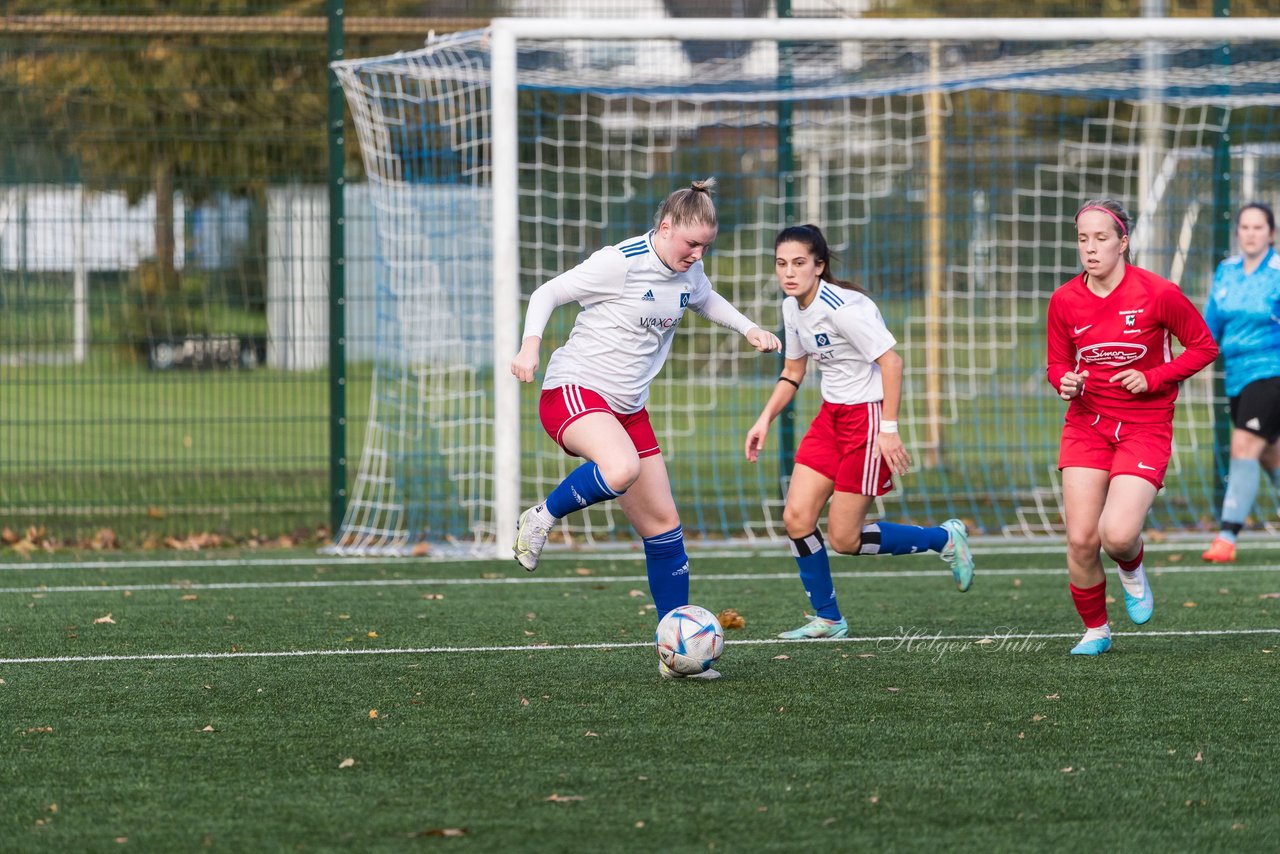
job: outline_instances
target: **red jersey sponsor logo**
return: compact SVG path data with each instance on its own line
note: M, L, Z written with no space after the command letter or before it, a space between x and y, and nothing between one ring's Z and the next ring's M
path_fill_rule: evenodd
M1134 363L1146 355L1148 348L1144 345L1125 342L1105 342L1084 347L1079 350L1079 357L1082 363L1118 367Z

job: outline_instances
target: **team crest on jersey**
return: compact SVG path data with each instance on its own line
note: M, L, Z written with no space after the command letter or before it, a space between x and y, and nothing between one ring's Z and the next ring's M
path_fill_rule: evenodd
M680 294L680 307L683 308L687 307L689 302L690 294L686 292Z
M1142 358L1147 352L1148 348L1144 345L1125 342L1107 342L1092 345L1082 348L1079 352L1079 358L1082 363L1112 367L1121 367L1132 363Z
M825 347L830 346L830 339L828 333L816 333L815 336L816 345L820 347Z

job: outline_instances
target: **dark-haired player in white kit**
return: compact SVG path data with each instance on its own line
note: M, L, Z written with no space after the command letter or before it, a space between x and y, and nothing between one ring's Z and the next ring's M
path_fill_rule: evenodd
M823 403L797 450L783 517L804 588L816 613L802 626L778 635L786 639L846 637L849 628L837 605L826 548L816 523L829 499L828 536L836 552L853 555L899 555L935 550L950 564L957 588L963 593L971 587L974 570L965 524L956 518L935 527L864 521L873 501L893 488L893 474L906 474L911 460L899 436L897 420L902 388L903 362L893 349L896 343L874 302L856 286L833 277L830 251L822 231L812 224L785 228L775 239L775 271L784 294L785 365L770 399L746 436L746 459L756 462L773 419L794 399L811 357L820 366Z
M600 250L578 266L540 286L529 299L522 347L510 366L513 374L525 383L533 380L538 366L541 337L553 309L574 300L582 305L568 341L553 353L546 367L539 414L545 430L568 454L586 459L542 501L521 514L514 549L516 559L529 571L536 569L550 529L564 516L599 502L615 498L643 541L650 587L659 620L671 610L688 603L689 569L681 525L664 462L646 408L650 384L662 368L687 307L711 321L740 332L757 351L777 351L781 346L778 338L744 316L714 290L703 269L702 257L717 235L718 223L709 179L671 193L659 208L654 229ZM660 673L667 678L681 676L660 663ZM720 673L710 670L691 678L717 678Z

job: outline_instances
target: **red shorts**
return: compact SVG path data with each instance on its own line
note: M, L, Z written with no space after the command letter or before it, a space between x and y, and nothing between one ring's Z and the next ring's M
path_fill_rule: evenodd
M882 496L893 488L892 470L880 454L877 442L881 417L881 403L836 404L824 402L797 449L795 463L807 466L835 483L835 491L871 496Z
M1112 479L1118 475L1131 475L1147 480L1161 489L1171 454L1173 423L1149 423L1137 424L1122 422L1094 413L1069 408L1065 417L1060 446L1058 468L1079 467L1106 470Z
M540 397L539 413L542 426L558 445L572 456L579 456L563 446L562 436L566 428L580 417L592 412L603 412L611 414L617 419L629 436L640 458L653 456L661 453L647 410L643 408L635 413L626 414L614 412L601 395L587 388L575 385L568 385L543 390Z

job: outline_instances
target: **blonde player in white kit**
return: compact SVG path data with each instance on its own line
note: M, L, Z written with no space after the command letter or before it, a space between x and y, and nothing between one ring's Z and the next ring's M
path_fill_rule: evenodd
M777 386L746 437L745 454L752 463L758 459L773 419L793 400L812 357L821 371L823 404L799 446L782 516L804 587L815 612L804 625L778 635L786 639L846 637L849 627L837 605L827 552L817 522L829 499L828 536L835 551L848 555L905 554L935 550L951 565L953 577L961 593L970 589L974 569L965 526L958 518L930 528L884 522L865 524L873 499L892 490L892 474L906 474L911 460L899 437L897 418L901 398L903 362L893 349L896 340L886 327L875 303L858 286L836 279L831 271L831 254L823 233L814 225L785 228L775 240L775 271L784 294L785 364Z
M513 553L528 571L536 569L550 529L564 516L601 501L616 499L644 543L649 582L658 617L688 602L689 572L682 531L664 461L645 407L650 384L662 368L687 307L721 326L738 330L758 352L781 350L779 339L747 318L713 290L704 272L702 257L717 235L718 223L711 193L713 178L671 193L659 208L654 229L600 250L578 266L540 286L529 298L522 347L512 363L511 372L523 382L533 381L538 367L541 336L554 308L575 301L583 305L567 342L553 353L546 367L539 414L545 430L568 454L586 459L539 504L521 514ZM718 672L709 670L695 678L717 678ZM679 676L660 664L663 677Z

